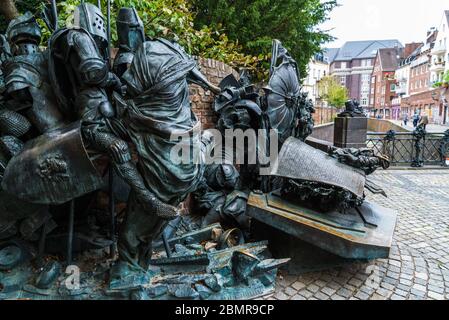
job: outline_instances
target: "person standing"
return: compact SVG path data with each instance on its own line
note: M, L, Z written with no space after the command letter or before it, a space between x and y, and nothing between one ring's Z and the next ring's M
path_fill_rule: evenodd
M420 119L420 118L419 114L415 111L415 112L412 119L413 119L413 124L414 128L416 128Z
M404 126L407 126L407 124L409 120L408 114L406 113L405 112L403 118Z
M426 113L424 113L421 118L420 117L419 124L417 125L421 125L425 128L423 129L426 130L426 128L429 123L429 119Z

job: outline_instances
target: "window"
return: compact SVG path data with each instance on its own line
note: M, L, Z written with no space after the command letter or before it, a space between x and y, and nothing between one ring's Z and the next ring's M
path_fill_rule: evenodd
M362 82L363 82L365 83L370 81L370 75L368 74L363 74L362 77Z
M361 61L361 66L364 67L368 67L372 66L372 64L371 59L365 59Z
M369 85L363 85L361 91L363 94L368 94L369 92Z
M393 84L390 84L390 91L393 92L396 90L396 86L393 82Z
M345 62L341 62L341 69L346 69L347 67L347 63Z
M340 84L343 86L347 85L346 84L346 76L341 76L340 79Z
M367 106L368 102L368 100L365 96L363 99L362 97L361 104L363 106Z

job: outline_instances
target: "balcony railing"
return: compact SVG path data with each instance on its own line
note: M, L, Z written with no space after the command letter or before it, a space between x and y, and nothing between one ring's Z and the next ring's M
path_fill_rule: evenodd
M440 165L445 166L447 165L446 160L449 155L449 141L444 133L427 133L421 142L421 149L417 155L416 140L412 132L391 132L368 132L367 137L367 147L373 149L376 155L384 154L388 156L392 165L397 166L411 165L416 159L420 159L424 165Z
M445 70L446 62L444 61L438 61L434 62L430 69L432 71L440 71Z
M433 55L437 55L444 54L446 51L446 47L442 45L437 45L439 46L435 46L433 50L432 48L431 54Z

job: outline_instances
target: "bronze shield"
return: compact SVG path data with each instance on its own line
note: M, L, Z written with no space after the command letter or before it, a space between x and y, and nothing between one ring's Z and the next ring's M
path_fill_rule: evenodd
M81 137L81 122L75 122L69 126L51 131L26 143L22 152L11 159L5 171L2 186L4 190L18 198L32 203L58 205L101 188L103 184L102 178L89 158Z

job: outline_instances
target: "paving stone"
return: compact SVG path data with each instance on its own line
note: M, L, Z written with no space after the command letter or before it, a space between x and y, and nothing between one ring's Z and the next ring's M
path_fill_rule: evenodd
M334 300L346 300L346 298L338 295L339 294L335 294L329 299Z
M437 287L432 285L428 285L428 291L430 291L441 294L444 294L445 290L444 287Z
M336 291L336 290L329 287L325 287L320 290L320 291L329 296L332 296Z
M353 292L345 288L341 288L341 289L337 291L337 294L342 296L346 298L349 298L351 295L352 293Z
M298 293L301 295L307 298L311 298L312 297L314 293L307 290L302 290Z
M298 291L306 287L306 284L300 281L298 281L294 282L291 286L292 287L296 290L298 290Z
M376 293L375 292L371 298L371 300L386 300L386 297L383 296Z
M278 300L288 300L289 296L288 296L284 293L285 292L280 291L276 292L276 293L274 297Z
M412 286L413 284L414 283L410 280L402 279L402 277L399 281L400 285L408 286Z
M321 288L314 284L311 285L310 285L306 288L310 291L314 293L317 293L320 289Z
M418 284L414 284L412 288L416 290L419 290L423 292L426 292L427 290L426 286L425 286Z
M319 292L317 293L313 296L319 300L328 300L329 298L329 296L322 293L323 292Z
M415 272L415 277L420 279L427 280L429 278L427 273Z
M357 288L361 286L364 282L358 279L354 278L353 278L348 282L351 286L352 285Z
M297 294L290 298L290 300L307 300L304 296Z
M411 295L419 297L424 297L426 296L426 292L424 291L419 290L412 288L410 292Z
M428 297L429 297L436 300L443 300L445 299L443 294L440 294L430 291L427 293Z
M296 294L297 292L298 291L290 287L286 287L288 288L285 288L284 292L289 296L292 296Z
M394 291L395 294L398 295L405 297L408 295L408 291L403 290L396 288Z
M355 295L355 297L356 297L361 300L368 300L370 296L370 295L362 291L358 291Z
M449 206L449 170L430 170L389 170L379 171L369 177L388 192L388 199L378 195L368 195L368 200L397 211L398 215L398 220L389 259L380 259L367 263L359 263L334 268L321 272L313 272L299 277L283 276L276 286L276 294L269 299L290 299L294 300L313 299L323 299L328 296L331 300L356 299L364 300L368 299L379 300L388 299L397 300L404 299L417 300L428 299L449 300L449 270L443 268L449 265L449 217L447 210ZM369 276L366 272L366 268L371 265L377 265L381 283L372 289L367 281Z
M393 292L384 288L378 288L376 291L376 293L384 297L389 298L387 297L391 296L392 293Z

